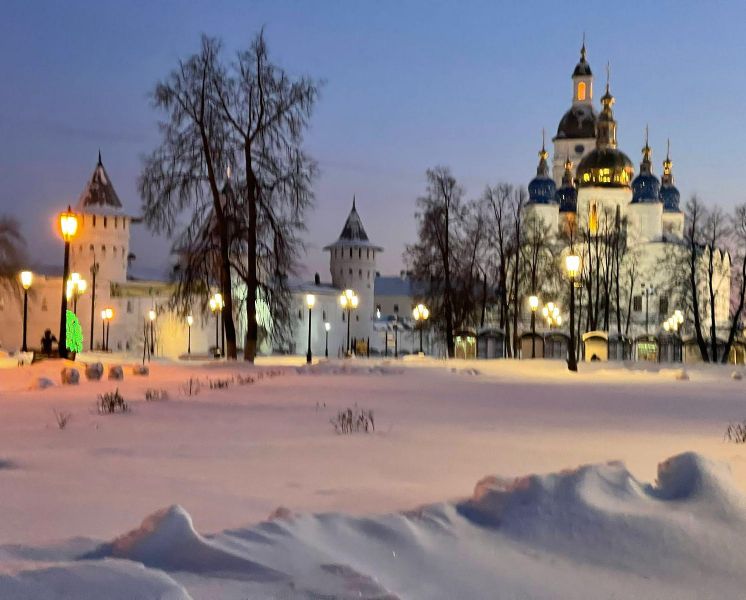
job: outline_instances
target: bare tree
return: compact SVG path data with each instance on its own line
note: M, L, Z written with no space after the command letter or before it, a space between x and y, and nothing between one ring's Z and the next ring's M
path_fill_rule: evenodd
M240 51L228 74L215 70L213 83L221 112L240 161L237 166L234 189L237 199L235 214L237 250L232 264L246 286L246 301L247 338L244 348L244 359L253 361L257 353L258 329L256 314L256 300L268 303L277 325L273 332L283 338L288 333L290 294L287 284L287 275L293 272L302 245L299 234L304 228L305 213L312 203L311 183L316 172L316 164L302 149L303 136L318 96L318 84L307 76L294 79L270 60L263 32L259 32L248 50Z
M12 217L0 215L0 283L13 285L17 283L18 271L20 267L22 258L22 249L24 245L24 239L20 232L20 227L18 221Z
M426 171L427 182L426 193L417 200L418 211L416 215L419 227L417 243L407 247L405 257L411 266L416 279L429 283L429 302L437 309L432 312L435 319L445 331L447 351L449 358L455 355L454 336L454 328L456 321L454 310L454 289L455 265L454 250L458 248L465 212L462 187L458 183L448 167L440 166Z
M702 229L706 216L704 207L696 195L690 198L686 205L686 216L685 241L687 248L687 265L689 285L687 290L690 298L694 323L695 334L702 360L709 363L710 358L702 330L699 295L699 262L703 246Z
M506 341L511 340L509 308L509 289L508 278L512 253L513 213L511 209L513 202L513 196L518 192L509 184L502 183L492 187L487 187L483 196L483 200L491 210L490 228L492 233L491 245L494 248L497 280L496 284L499 307L499 326L504 331ZM506 343L506 355L509 357L513 356L513 347L512 343Z
M236 360L237 350L234 319L228 223L219 186L220 179L233 159L227 128L218 108L214 82L224 74L219 62L221 43L215 39L203 35L199 52L182 61L165 79L157 84L152 95L154 106L167 114L161 125L161 144L144 159L143 169L138 182L145 222L154 230L172 235L183 212L190 211L186 221L200 220L205 215L212 215L218 242L217 252L218 282L224 302L222 313L226 339L226 356ZM205 235L204 227L191 228L187 226L182 235L182 248L190 248L199 241L193 236Z
M720 362L727 363L730 352L741 324L741 318L746 298L746 249L746 207L746 203L736 207L734 214L731 231L732 236L731 241L736 253L733 255L741 264L735 280L735 286L731 286L732 288L737 286L738 291L734 309L732 313L728 336L723 354Z

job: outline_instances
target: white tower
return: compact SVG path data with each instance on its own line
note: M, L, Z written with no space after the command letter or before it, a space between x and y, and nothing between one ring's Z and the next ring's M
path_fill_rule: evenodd
M357 211L354 197L352 207L338 240L324 249L330 251L330 268L333 285L339 289L352 289L359 296L359 304L356 310L352 311L350 330L351 337L365 339L370 336L372 319L374 314L374 288L376 273L376 253L382 252L383 248L373 245L369 240Z
M71 272L78 272L84 279L90 279L92 265L98 264L97 280L101 282L125 282L127 278L127 262L129 251L130 229L132 218L124 214L121 203L104 167L99 153L98 162L91 178L84 189L75 210L79 218L77 235L71 244Z

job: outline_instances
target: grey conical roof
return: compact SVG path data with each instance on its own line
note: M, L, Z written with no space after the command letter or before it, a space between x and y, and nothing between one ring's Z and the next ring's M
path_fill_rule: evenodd
M123 214L122 204L102 163L100 151L99 153L98 162L90 179L86 185L80 197L77 207L77 212L100 214L107 214L118 215Z
M328 246L324 249L341 246L361 246L375 248L381 252L382 248L375 246L370 242L359 215L356 209L356 202L354 197L351 210L348 216L338 239L335 243Z

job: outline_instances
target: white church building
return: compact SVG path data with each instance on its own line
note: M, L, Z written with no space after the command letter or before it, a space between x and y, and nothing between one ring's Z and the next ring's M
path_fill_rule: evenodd
M624 219L628 251L625 261L635 261L638 274L632 296L631 339L639 339L648 332L652 335L662 333L661 326L678 306L679 300L670 289L670 274L662 267L671 251L681 251L684 234L684 216L680 204L680 194L674 183L673 164L668 151L662 165L662 177L655 176L651 149L646 138L637 176L632 161L617 145L617 125L613 110L615 100L607 80L599 113L594 105L594 80L583 43L579 60L572 74L572 104L560 121L554 138L551 171L548 162L548 152L542 147L536 174L529 184L528 210L539 216L557 237L572 224L578 232L589 232L593 236L604 224L604 220ZM716 324L722 328L728 321L730 302L730 257L716 249L716 259L721 275L716 281ZM576 243L583 244L580 234ZM690 329L685 323L683 331Z

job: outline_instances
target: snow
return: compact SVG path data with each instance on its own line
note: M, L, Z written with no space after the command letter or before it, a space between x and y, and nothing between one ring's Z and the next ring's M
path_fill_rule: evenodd
M555 361L438 361L420 358L403 361L337 360L308 367L291 359L265 359L257 365L152 362L149 376L134 376L126 358L112 355L107 363L123 365L123 381L81 381L77 387L60 385L61 361L49 361L0 373L0 598L227 598L663 598L739 597L746 582L746 464L743 447L722 441L726 424L746 418L742 368L688 365L686 371L641 365L583 364L575 375ZM354 406L375 411L375 434L335 435L329 421L340 409ZM118 387L133 411L104 417L95 411L96 395ZM182 388L189 377L234 380L228 389L201 388L199 395L185 395ZM52 410L71 412L73 418L64 430L58 430ZM169 400L145 402L146 389L167 390ZM56 384L43 390L34 384L43 377Z

